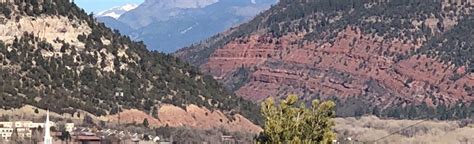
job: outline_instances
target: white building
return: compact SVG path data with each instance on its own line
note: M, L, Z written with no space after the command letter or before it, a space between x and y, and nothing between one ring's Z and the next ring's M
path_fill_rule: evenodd
M38 128L42 127L41 128L45 129L45 124L47 123L35 123L31 121L16 121L12 122L0 122L0 136L1 140L11 140L12 137L16 129L16 133L18 134L18 138L22 139L23 138L28 138L32 136L32 130ZM68 123L64 125L66 130L67 131L71 132L74 128L74 124L72 123ZM48 121L49 128L50 127L55 127L56 125L57 124L51 121Z
M75 127L74 123L66 123L65 126L65 131L66 131L70 133L72 133Z
M0 135L2 140L7 140L7 141L11 139L14 133L15 129L16 129L18 136L18 138L22 139L24 138L31 137L32 132L31 129L27 128L0 128Z
M35 123L31 121L16 121L14 122L0 122L0 128L12 128L16 127L17 128L29 128L31 129L36 128L40 128L38 127L44 128L45 123ZM56 125L55 123L50 121L49 124L51 127L55 127Z

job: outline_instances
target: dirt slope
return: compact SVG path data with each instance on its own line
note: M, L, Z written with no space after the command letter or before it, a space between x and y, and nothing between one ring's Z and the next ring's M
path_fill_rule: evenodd
M100 118L104 120L109 120L113 121L118 122L120 114L120 121L127 123L135 123L140 124L146 119L148 120L151 127L160 127L164 126L179 127L188 127L200 129L214 129L223 128L230 131L235 131L255 133L262 131L261 128L239 114L229 117L220 111L211 111L205 108L200 107L193 105L188 106L184 109L171 105L164 105L160 107L158 115L160 117L157 119L143 112L135 109L129 110L124 111L119 114L104 117Z

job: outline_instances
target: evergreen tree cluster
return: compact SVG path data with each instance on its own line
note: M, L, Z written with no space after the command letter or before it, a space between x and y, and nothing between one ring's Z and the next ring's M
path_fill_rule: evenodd
M219 34L200 44L186 48L180 51L186 51L190 49L199 50L194 52L188 56L182 56L185 60L198 65L203 64L215 49L222 47L226 44L235 39L248 37L256 32L265 32L272 34L273 38L279 38L285 35L292 34L304 34L304 39L299 40L298 43L302 44L306 42L334 42L338 33L347 28L358 28L365 34L375 37L382 37L384 41L390 42L395 39L401 40L405 43L417 43L424 39L429 39L439 35L447 30L446 26L442 22L446 19L462 19L470 15L472 11L467 4L460 7L454 6L442 7L442 1L438 0L282 0L276 5L256 17L252 20L232 30L231 34ZM430 18L433 18L439 21L436 27L429 27L424 23L416 25L412 22L423 22ZM404 58L415 52L400 54L392 52L387 52L383 54L390 57Z
M69 0L16 0L11 3L4 3L0 4L0 9L6 17L11 18L9 16L15 13L16 15L37 16L45 15L54 16L65 16L71 19L75 17L76 18L83 20L87 19L90 23L93 20L84 10L80 8L74 3L70 3Z
M474 104L459 102L452 105L447 106L443 104L437 105L436 106L430 105L424 102L418 105L414 104L402 105L403 104L387 107L386 108L379 106L375 105L363 99L352 97L344 100L333 98L337 105L336 112L338 116L343 117L357 117L367 115L374 115L383 118L410 119L430 119L445 120L468 119L474 119Z
M306 108L305 103L299 104L297 95L291 95L277 105L271 98L262 103L261 110L265 120L264 130L257 139L258 143L263 143L267 144L280 143L311 144L318 143L325 144L332 143L336 138L332 129L335 125L333 119L335 115L334 109L335 105L332 101L321 102L314 100L310 108Z
M474 26L474 15L470 15L462 21L460 21L458 25L447 32L432 39L425 44L422 48L418 50L416 54L426 54L426 55L440 60L447 64L451 63L457 66L466 66L468 72L474 73Z

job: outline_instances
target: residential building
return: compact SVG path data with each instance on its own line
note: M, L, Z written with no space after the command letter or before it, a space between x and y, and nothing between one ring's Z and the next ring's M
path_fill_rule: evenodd
M30 121L18 121L0 122L0 140L7 141L11 140L13 136L17 135L19 139L29 138L32 137L33 130L40 128L44 129L45 135L49 133L49 129L45 129L45 127L56 127L56 123L51 121L49 121L49 111L48 113L46 122L42 123L37 123ZM74 123L66 123L64 126L65 130L71 133L73 132L75 126ZM49 141L53 141L50 138Z
M66 123L65 126L65 131L66 131L70 133L72 133L75 127L74 123Z

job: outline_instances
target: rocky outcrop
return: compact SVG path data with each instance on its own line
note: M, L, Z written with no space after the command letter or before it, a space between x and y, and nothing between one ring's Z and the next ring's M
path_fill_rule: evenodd
M291 38L297 35L290 36L275 40L267 37L254 35L246 39L241 39L233 41L222 48L217 50L212 54L207 63L203 65L202 69L214 75L218 79L223 79L241 67L254 68L250 81L235 92L240 96L257 101L270 96L283 96L289 93L295 93L306 95L313 93L328 96L351 97L371 94L378 97L378 103L382 104L414 102L419 103L426 101L437 101L445 103L454 103L460 101L470 101L474 99L463 87L473 87L474 83L465 72L462 77L456 81L449 79L456 74L456 66L443 64L425 55L418 55L396 62L394 57L385 57L384 53L402 54L420 47L420 45L410 44L404 44L400 41L384 42L363 34L357 28L348 28L339 34L334 44L324 44L320 46L314 44L307 44L301 47L290 44ZM375 81L378 86L371 85L369 81ZM394 97L398 98L397 102L392 101ZM437 98L430 97L432 95Z
M366 2L362 8L353 8L358 4L353 4L345 11L343 1L333 9L326 9L322 6L312 12L305 12L301 15L291 15L296 9L311 8L299 4L312 5L325 5L324 0L307 2L283 2L248 23L212 39L207 43L184 49L176 53L178 57L200 65L203 71L211 74L225 84L234 77L237 71L243 68L249 71L248 81L235 91L239 96L255 101L260 101L268 97L283 97L289 94L298 94L305 100L336 97L342 101L353 98L362 99L373 105L385 108L393 106L418 105L423 104L432 105L452 105L458 103L469 103L474 102L474 96L473 65L470 61L473 57L456 55L459 49L445 47L457 47L453 44L442 40L449 37L453 30L459 31L459 27L473 27L466 23L472 19L472 7L468 4L461 4L463 7L453 7L448 3L431 2L424 6L419 7L420 11L408 11L400 13L390 12L421 6L390 1L375 3ZM431 45L435 39L454 45L448 46L436 43ZM472 53L472 48L467 47L465 52ZM467 44L470 40L463 39L462 43ZM208 51L212 52L206 57ZM434 45L440 46L434 49Z
M82 49L84 48L84 44L78 40L78 35L87 35L91 33L91 28L83 21L71 21L65 17L44 16L39 17L27 16L22 17L18 16L17 20L6 20L4 24L0 24L0 40L6 43L12 43L15 37L19 37L26 33L30 33L38 36L50 43L54 46L55 50L59 51L62 45L58 40L65 41L70 43Z

